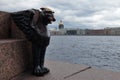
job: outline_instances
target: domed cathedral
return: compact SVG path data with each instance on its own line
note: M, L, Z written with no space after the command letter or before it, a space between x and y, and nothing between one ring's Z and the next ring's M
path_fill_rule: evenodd
M64 29L64 25L62 21L63 20L60 20L59 25L59 29Z

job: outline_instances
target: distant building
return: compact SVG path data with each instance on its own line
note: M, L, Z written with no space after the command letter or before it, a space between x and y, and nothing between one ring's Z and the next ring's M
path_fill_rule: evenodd
M77 35L77 31L75 30L67 30L66 33L68 35Z
M111 28L107 27L103 29L87 29L73 28L64 28L64 26L61 20L59 24L59 29L53 29L49 32L51 32L51 35L120 35L120 27L115 27Z
M66 31L67 30L61 29L59 30L55 28L53 28L50 30L50 34L53 35L65 35Z
M64 34L69 35L84 35L85 34L85 30L77 28L67 28L69 29L64 29L66 33Z
M116 27L114 28L110 28L110 34L113 35L120 35L120 27Z
M113 34L111 30L111 28L108 27L103 29L105 30L105 35L112 35Z
M64 29L64 25L62 21L62 19L59 23L59 29Z
M85 33L86 31L86 35L105 35L105 30L103 29L94 30L86 29Z

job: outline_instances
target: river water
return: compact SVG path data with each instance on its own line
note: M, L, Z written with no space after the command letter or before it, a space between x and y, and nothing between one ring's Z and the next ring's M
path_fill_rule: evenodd
M80 64L84 64L89 66L101 68L114 71L120 72L120 36L52 36L51 39L50 45L48 46L46 54L46 58L50 60L62 61L71 63Z

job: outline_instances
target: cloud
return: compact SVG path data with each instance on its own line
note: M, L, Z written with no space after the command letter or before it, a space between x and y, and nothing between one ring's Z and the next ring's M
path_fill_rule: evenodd
M39 4L41 3L42 4L44 3L40 0L26 0L28 1L20 0L19 1L13 0L0 0L0 10L9 11L17 11L26 9L35 8L40 8Z
M0 10L9 11L16 11L26 9L34 8L39 9L39 8L44 6L45 7L49 7L55 11L55 16L57 20L56 22L49 26L58 27L59 20L63 20L64 24L66 28L72 27L79 28L96 28L94 29L109 27L120 27L120 14L119 16L120 10L120 1L118 0L111 0L113 1L107 0L74 0L57 0L59 1L53 0L26 0L28 1L22 0L17 1L15 0L0 0Z

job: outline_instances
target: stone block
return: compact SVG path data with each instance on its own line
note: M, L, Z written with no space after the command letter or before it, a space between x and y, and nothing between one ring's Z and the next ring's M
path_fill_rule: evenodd
M1 12L0 10L0 39L5 39L10 37L10 32L11 20L10 21L11 17L10 19L10 14L6 12Z
M29 42L28 44L27 41L23 39L19 39L19 40L17 39L12 40L14 39L8 39L10 40L0 40L0 80L11 80L9 79L17 75L22 72L28 68L31 62L30 60L31 60L30 58L31 54Z
M25 36L22 31L20 31L10 16L10 13L8 12L9 13L0 11L0 39L14 38L19 39L25 39Z

